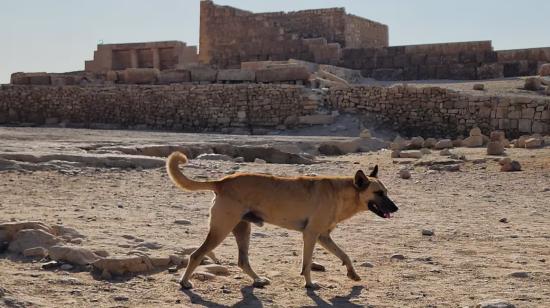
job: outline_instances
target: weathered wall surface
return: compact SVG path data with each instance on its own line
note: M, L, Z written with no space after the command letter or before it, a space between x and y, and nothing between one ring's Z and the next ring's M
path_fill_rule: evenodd
M121 128L142 127L172 130L190 130L217 129L227 127L245 127L249 126L264 127L280 125L291 115L307 115L314 111L317 103L309 100L302 87L287 85L215 85L139 86L135 85L103 87L88 87L68 86L62 87L40 86L19 86L3 85L0 90L0 124L18 123L53 124L61 122L72 123L85 127L96 123L115 124Z
M370 48L385 47L389 46L389 30L387 25L365 19L348 13L345 17L345 45L341 46L348 48Z
M539 48L521 49L497 51L498 62L503 65L503 73L504 77L525 76L536 75L541 64L550 63L550 47L546 48Z
M467 42L398 46L383 48L347 48L342 51L342 58L339 65L349 68L360 70L365 77L371 77L381 80L408 80L431 79L482 79L502 77L502 67L497 63L497 54L494 52L490 41L481 41L477 42Z
M314 52L317 48L332 50L330 54L337 55L331 59L338 59L339 52L334 51L335 46L325 46L329 44L337 44L341 47L345 47L348 43L355 47L371 47L388 46L387 26L358 17L347 15L343 8L298 11L296 12L253 13L227 6L216 5L211 1L201 1L200 33L200 61L223 68L231 68L236 67L242 62L263 60L287 60L291 58L311 61L315 60ZM322 46L308 44L304 40L323 37L327 42Z
M508 136L515 136L526 133L550 133L550 99L530 97L510 97L478 95L472 95L441 88L419 88L399 86L389 88L377 87L354 86L346 89L330 90L328 97L329 105L336 109L367 115L374 123L394 129L405 135L438 136L453 136L462 135L467 136L469 129L477 126L487 134L493 130L504 130Z
M318 99L303 87L291 85L231 85L215 84L211 85L142 86L135 85L91 87L69 86L60 87L48 86L21 86L3 85L0 89L0 124L34 123L39 125L63 122L83 127L97 127L96 123L111 124L118 128L150 128L155 129L197 131L220 129L231 127L275 127L293 119L295 125L299 116L314 115L318 106ZM390 128L404 135L434 137L466 135L472 127L479 127L487 134L492 130L504 130L509 137L530 133L541 133L550 134L550 99L536 96L493 96L468 94L440 88L419 88L399 86L388 88L369 86L354 86L349 88L331 89L325 96L328 106L333 109L365 116L369 120L368 125Z

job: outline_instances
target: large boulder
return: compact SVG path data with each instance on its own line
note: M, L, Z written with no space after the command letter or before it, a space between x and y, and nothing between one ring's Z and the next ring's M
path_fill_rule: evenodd
M93 263L101 258L91 251L85 248L73 246L53 246L48 249L50 258L57 261L62 261L70 263L74 265L87 265Z
M41 230L47 233L53 233L54 231L48 226L40 222L36 221L25 221L21 222L11 222L0 224L0 241L6 241L8 242L12 240L19 231L24 230Z
M128 273L135 273L151 271L155 268L148 257L143 255L141 256L132 256L110 257L100 259L92 263L93 267L100 271L105 271L111 274L122 275Z
M128 68L124 70L124 77L123 79L125 83L130 84L152 84L157 83L159 78L160 72L158 69L150 68Z
M541 147L543 144L543 139L538 137L533 137L525 140L525 148L532 149Z
M504 152L504 148L503 144L499 141L492 141L488 143L487 150L487 155L502 155Z
M475 147L479 147L483 146L484 142L483 137L480 135L475 135L473 136L467 137L467 138L463 140L462 144L463 146L472 148Z
M8 249L10 252L21 253L27 249L31 248L40 247L48 249L53 246L61 242L61 239L43 230L22 230L18 232L10 243Z
M550 63L542 64L539 70L539 74L541 77L550 76Z
M453 148L453 145L452 140L448 139L441 139L443 140L439 140L434 146L434 148L439 150L449 148Z
M540 78L536 77L530 77L525 80L524 89L527 90L532 91L536 91L540 90L542 85L541 82Z

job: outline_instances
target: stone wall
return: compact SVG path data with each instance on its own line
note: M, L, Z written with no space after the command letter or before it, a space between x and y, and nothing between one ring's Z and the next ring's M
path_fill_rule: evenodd
M239 128L275 127L284 124L292 125L317 123L317 117L331 117L316 114L320 101L325 101L322 105L331 109L364 116L368 127L388 128L410 136L438 137L466 135L471 128L479 127L487 134L493 130L503 130L510 137L531 133L550 134L550 98L531 96L489 96L485 94L472 94L434 87L421 88L398 86L388 88L373 86L355 86L330 90L322 97L301 86L265 84L212 84L208 85L159 85L155 86L133 85L101 86L36 86L2 85L0 89L0 124L55 124L64 123L70 126L83 127L144 128L185 131L221 130L232 127Z
M420 88L398 86L387 88L382 87L355 86L348 88L330 90L327 97L328 103L332 108L347 112L357 113L365 115L371 124L396 130L402 134L411 136L420 135L426 137L467 136L470 128L479 127L487 134L493 130L503 130L510 137L528 133L550 133L550 99L524 96L498 96L476 95L456 92L451 90L434 87Z
M97 123L112 124L116 127L125 128L135 127L174 130L201 131L205 129L217 129L229 127L272 127L282 124L288 117L312 114L317 107L317 102L310 101L303 87L288 85L208 85L140 86L136 85L91 87L67 86L62 87L42 86L24 86L2 85L0 91L0 124L28 123L33 124L56 124L62 122L79 127L96 127Z
M526 49L505 50L497 51L498 62L503 65L503 73L504 77L526 76L537 75L539 66L545 63L550 63L550 48L532 48Z
M411 80L434 79L466 79L464 80L495 78L502 77L502 68L497 62L497 54L494 52L490 41L477 41L475 42L465 42L434 44L395 46L383 48L347 48L342 50L342 58L339 65L348 68L360 70L365 77L372 77L379 80Z
M321 48L320 54L329 53L334 56L330 59L338 59L339 54L338 47L344 47L348 45L356 47L372 47L387 46L388 42L387 26L355 16L347 15L343 8L298 11L294 12L254 13L227 6L216 5L211 1L201 1L200 34L200 53L199 58L202 63L209 64L222 68L233 68L246 61L285 60L292 58L309 61L327 57L323 55L313 55L316 49ZM313 44L307 39L325 39L324 44Z

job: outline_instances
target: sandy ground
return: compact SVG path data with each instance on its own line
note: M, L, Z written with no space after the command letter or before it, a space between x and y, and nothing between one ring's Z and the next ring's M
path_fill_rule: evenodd
M324 175L353 175L356 170L380 164L380 176L400 210L392 220L383 220L365 212L343 223L333 232L333 238L349 255L363 280L359 282L349 280L340 262L320 247L315 249L314 260L326 266L327 272L313 272L313 278L323 287L317 291L305 291L300 271L301 237L299 233L271 226L253 227L250 256L253 269L272 280L272 285L262 289L252 289L250 280L237 266L237 249L233 236L229 237L214 251L232 274L206 282L195 281L192 291L180 291L177 280L184 270L174 274L167 271L120 277L108 282L96 279L90 273L41 269L41 262L0 253L0 288L9 292L10 300L4 304L19 307L169 307L177 306L238 307L454 307L473 306L483 300L502 298L520 307L547 307L550 302L550 200L550 148L532 150L508 149L507 154L522 163L524 171L515 173L500 173L495 159L484 155L485 149L453 149L465 155L469 161L462 165L460 172L429 171L422 167L405 164L408 160L391 160L389 151L319 158L320 164L298 165L195 161L183 172L195 178L219 178L237 169L241 172L261 172L283 175L313 174ZM12 220L38 220L50 224L61 223L75 228L88 237L81 246L106 249L114 255L124 255L140 241L157 242L161 247L149 253L166 255L182 247L199 245L206 236L209 204L214 196L210 193L186 193L173 186L162 168L137 170L78 168L69 173L57 171L0 171L0 223ZM0 151L81 151L82 144L113 143L171 142L193 137L176 134L72 130L18 129L1 129ZM412 167L412 179L399 179L398 170L404 166ZM192 225L183 226L173 223L177 219L189 219ZM527 278L513 278L510 273L527 271ZM399 261L389 260L393 254L402 254L406 259ZM433 229L434 236L422 236L422 229ZM235 136L236 141L245 142L250 139ZM365 262L373 263L373 268L360 266ZM212 139L224 139L228 136L212 135ZM473 163L477 157L487 160ZM435 152L430 157L435 159L440 156ZM508 223L498 221L507 217Z

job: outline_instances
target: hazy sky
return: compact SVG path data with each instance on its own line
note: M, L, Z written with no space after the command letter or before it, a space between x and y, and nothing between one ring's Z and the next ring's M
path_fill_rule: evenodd
M85 60L92 59L97 42L111 43L172 40L180 40L192 45L198 45L199 35L199 0L26 0L0 0L0 83L8 83L11 72L28 71L64 72L83 69ZM389 25L391 45L396 45L492 39L495 49L507 49L550 46L550 0L525 0L521 1L495 0L334 0L327 1L297 0L246 0L242 1L218 0L217 4L230 5L256 12L269 11L287 11L327 7L345 7L349 13L365 17Z

